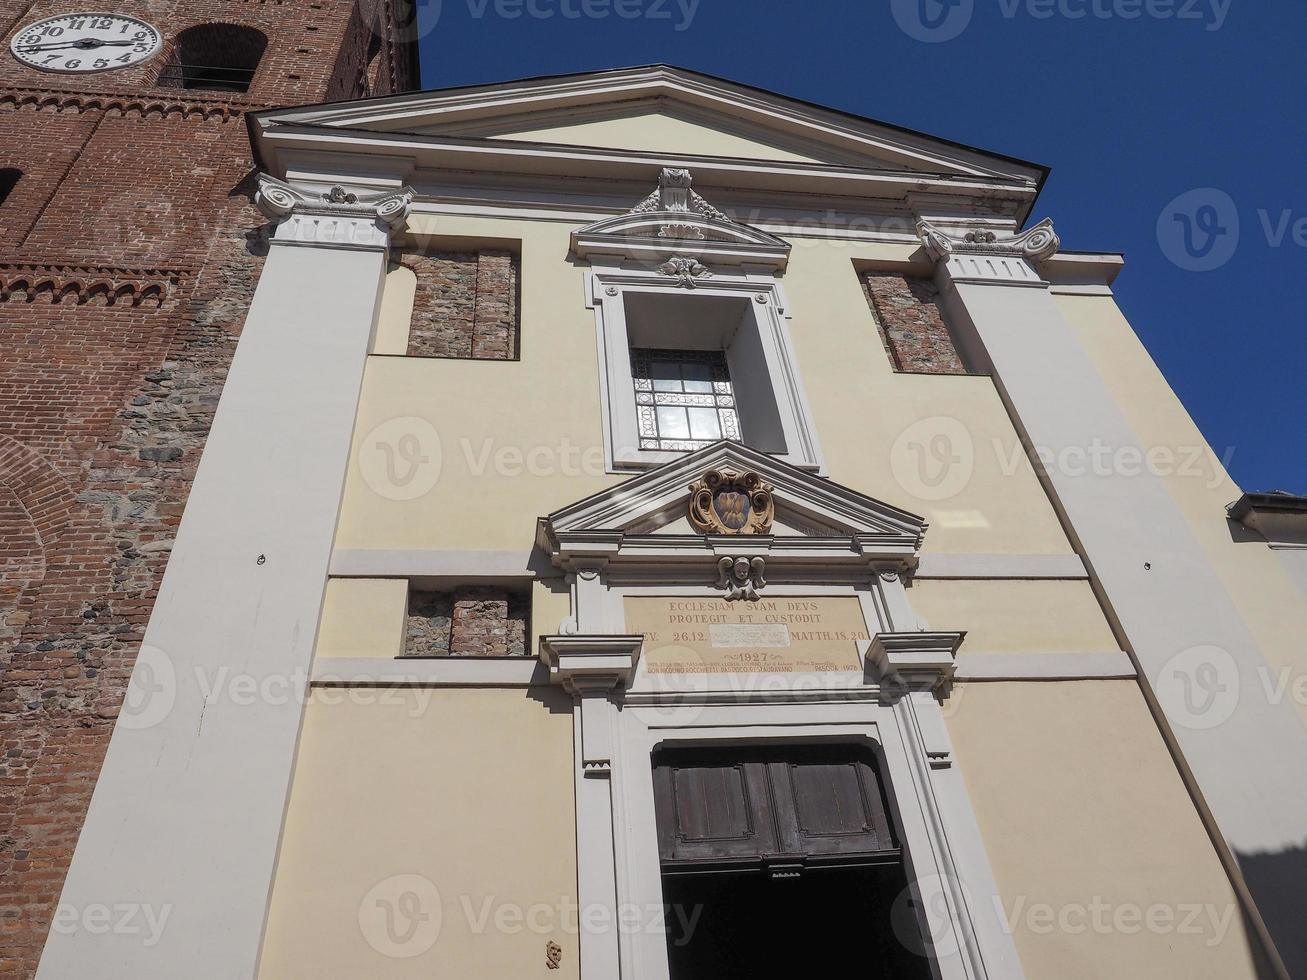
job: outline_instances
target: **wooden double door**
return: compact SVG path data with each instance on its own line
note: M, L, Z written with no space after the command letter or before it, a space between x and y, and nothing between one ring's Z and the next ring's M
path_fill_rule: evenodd
M887 794L877 761L869 750L853 745L781 746L661 751L654 756L655 797L664 900L668 907L668 955L673 980L788 977L801 970L806 973L913 978L930 976L907 887L902 851L893 828Z

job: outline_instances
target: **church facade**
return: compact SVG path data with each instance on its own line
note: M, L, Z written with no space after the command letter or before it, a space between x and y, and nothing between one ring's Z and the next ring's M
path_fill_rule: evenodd
M315 105L246 109L251 170L232 221L269 229L246 292L226 302L237 333L179 520L151 535L161 576L142 636L122 641L131 675L41 950L37 977L569 977L591 980L826 973L852 961L891 977L1300 976L1307 964L1298 918L1307 829L1307 703L1294 696L1307 620L1298 503L1236 489L1130 328L1111 293L1122 257L1066 248L1051 220L1032 221L1045 168L682 69L656 66L428 92L322 90Z

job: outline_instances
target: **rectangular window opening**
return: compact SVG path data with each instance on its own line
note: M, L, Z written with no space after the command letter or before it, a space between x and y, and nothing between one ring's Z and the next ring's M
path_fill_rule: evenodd
M723 439L739 441L741 436L735 396L725 356L721 351L636 348L631 350L631 367L634 387L641 450L685 451L698 449Z

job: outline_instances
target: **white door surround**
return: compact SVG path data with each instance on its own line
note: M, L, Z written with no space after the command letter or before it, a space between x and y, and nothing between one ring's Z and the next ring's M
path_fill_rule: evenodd
M541 521L539 543L572 585L572 615L559 635L542 638L541 655L554 681L572 692L578 703L575 766L582 980L668 980L668 964L653 792L652 754L658 747L791 742L858 742L872 747L883 765L921 933L935 975L943 980L1022 977L1019 959L991 896L997 892L973 811L953 756L941 706L949 696L961 634L920 632L907 600L902 577L914 566L925 525L920 519L737 444L718 443L549 515ZM640 636L630 635L624 616L627 597L724 598L715 573L724 554L762 560L766 570L761 599L851 597L859 601L870 639L859 644L859 669L784 673L668 673L650 670ZM758 471L773 486L777 520L797 513L821 533L786 536L659 533L689 501L690 474L708 468Z

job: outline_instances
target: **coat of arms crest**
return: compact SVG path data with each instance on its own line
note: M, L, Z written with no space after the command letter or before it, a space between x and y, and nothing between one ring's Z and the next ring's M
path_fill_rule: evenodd
M767 534L770 530L774 515L773 488L754 472L737 473L730 471L709 470L690 487L689 521L702 534Z

